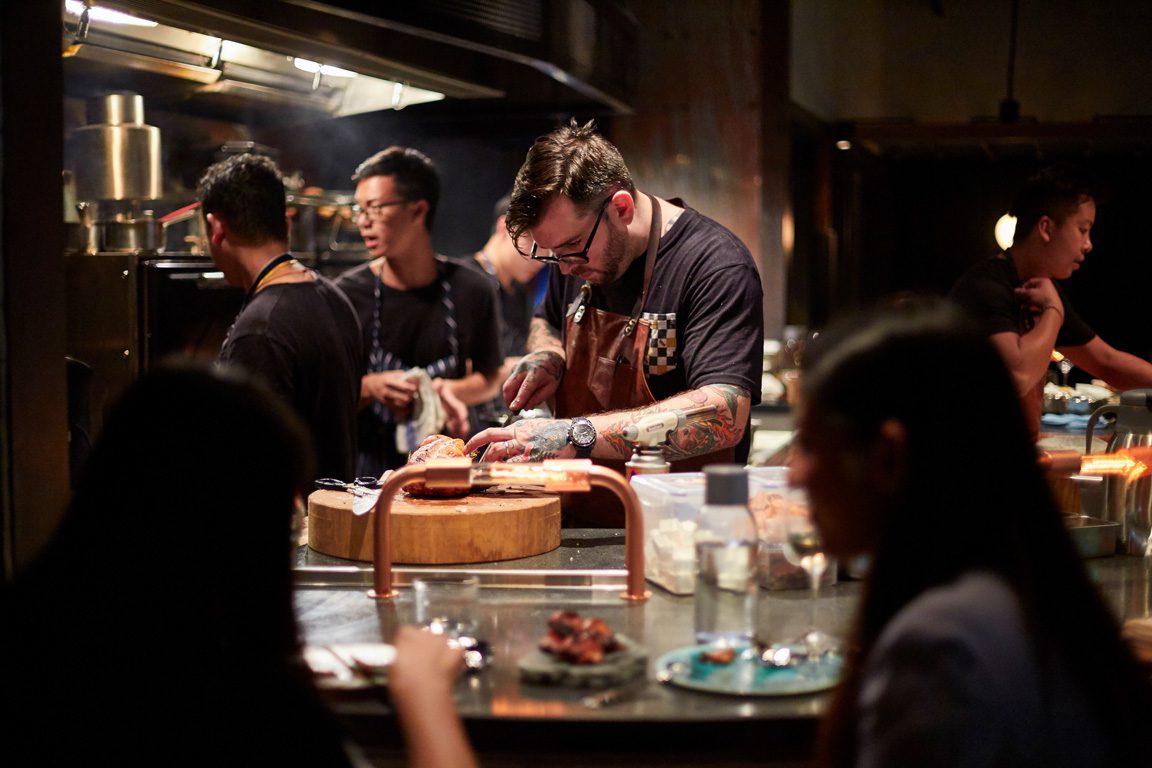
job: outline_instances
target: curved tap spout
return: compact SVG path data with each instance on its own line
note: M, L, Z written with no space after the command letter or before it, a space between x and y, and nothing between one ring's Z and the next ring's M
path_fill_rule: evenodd
M619 473L607 468L593 465L588 471L589 480L592 485L605 488L613 492L623 503L625 511L625 537L627 578L626 591L620 595L627 600L639 602L647 600L651 595L645 588L644 542L645 538L644 523L641 506L635 492L630 485Z
M373 590L368 593L374 599L389 600L399 595L392 587L391 521L391 508L393 499L397 491L410 482L422 480L426 477L426 464L417 464L403 467L390 473L381 488L375 507L373 554Z
M467 458L455 459L433 459L423 464L409 465L391 473L383 484L375 508L373 558L373 590L368 594L375 599L388 600L398 596L392 585L391 510L393 498L398 490L409 483L423 481L428 487L458 487L470 485L495 485L505 483L538 484L549 490L572 492L587 492L593 486L604 487L619 497L625 509L626 590L620 597L640 603L650 597L644 582L644 524L640 503L633 489L618 472L592 464L591 460L549 460L542 463L498 463L473 465Z

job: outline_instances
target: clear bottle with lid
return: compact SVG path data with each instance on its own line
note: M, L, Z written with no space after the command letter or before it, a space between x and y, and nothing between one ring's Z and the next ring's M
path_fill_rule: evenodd
M757 587L756 573L758 545L755 522L748 507L748 474L745 468L735 465L712 465L705 468L705 503L701 510L695 536L696 557L695 616L695 642L734 646L750 643L756 625Z

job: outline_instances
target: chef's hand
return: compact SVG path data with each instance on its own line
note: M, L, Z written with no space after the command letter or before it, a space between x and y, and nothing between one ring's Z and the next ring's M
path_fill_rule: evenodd
M467 454L484 446L490 445L484 456L484 462L509 462L514 463L542 461L546 459L575 458L575 448L571 446L568 440L570 421L566 419L524 419L507 427L489 428L472 437L464 448Z
M468 408L454 393L446 383L444 379L432 379L433 390L438 394L446 420L444 428L449 435L456 437L464 437L470 432L470 425Z
M1064 309L1062 301L1051 279L1047 278L1031 278L1020 287L1015 289L1016 296L1022 302L1034 313L1043 312L1046 307L1053 306L1063 316Z
M565 367L563 358L554 352L542 351L525 355L513 368L503 387L503 395L512 413L532 408L550 398L556 391L563 376Z
M406 419L418 389L416 382L408 378L403 370L368 373L362 377L361 402L381 402L400 419Z

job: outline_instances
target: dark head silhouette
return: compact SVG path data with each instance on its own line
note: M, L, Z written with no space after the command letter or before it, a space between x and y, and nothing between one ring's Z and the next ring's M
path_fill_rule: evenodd
M340 738L297 660L298 640L292 602L290 531L296 487L311 474L311 457L302 426L269 392L231 372L178 366L151 372L129 387L107 417L61 527L40 558L6 588L0 601L0 622L6 629L0 646L6 690L0 697L10 738L30 748L31 764L61 764L80 757L98 764L274 764L341 764ZM61 727L81 730L73 739Z
M800 445L829 446L852 467L889 468L882 483L868 480L869 473L842 478L867 491L847 503L829 492L831 516L855 533L855 542L872 555L872 565L851 640L850 668L837 696L826 734L827 763L855 765L856 703L861 692L861 666L889 622L919 595L973 572L989 572L1001 578L1017 598L1035 657L1066 675L1121 761L1149 708L1149 690L1119 635L1117 622L1088 579L1045 480L1008 371L988 339L952 306L938 300L916 297L843 320L818 336L806 352L802 380ZM1093 664L1082 663L1085 647L1093 648ZM865 465L867 456L886 457ZM900 446L887 453L877 447Z

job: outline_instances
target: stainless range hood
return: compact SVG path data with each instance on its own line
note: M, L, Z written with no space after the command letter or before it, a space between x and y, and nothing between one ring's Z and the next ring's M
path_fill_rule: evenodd
M375 75L386 67L346 51L335 52L308 37L282 33L253 35L244 19L221 16L205 32L192 17L181 23L178 3L85 2L70 0L64 6L64 51L67 78L82 87L126 79L152 101L176 109L183 107L199 113L227 112L230 104L261 105L272 109L289 108L331 118L442 100L448 91L455 97L483 98L501 96L497 90L447 80L431 73L419 79L430 88Z
M231 0L68 0L64 16L65 76L74 96L87 97L108 89L134 91L164 111L227 118L267 109L269 121L286 107L318 117L337 117L446 99L458 105L470 100L496 100L513 107L628 113L636 78L631 56L636 22L613 5L576 0L426 0L416 4L323 2L292 0L280 2L235 2ZM151 27L108 23L100 15L110 9L150 23ZM87 24L78 15L88 6Z

